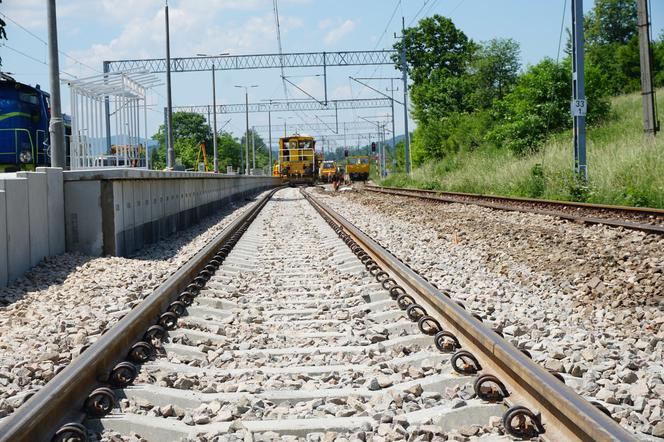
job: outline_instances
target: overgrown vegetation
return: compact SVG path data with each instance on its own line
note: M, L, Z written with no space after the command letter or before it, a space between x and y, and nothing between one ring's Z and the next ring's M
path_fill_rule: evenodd
M402 176L389 177L385 184L415 184L422 187L486 193L494 193L657 206L664 205L662 145L643 140L639 95L611 97L638 91L640 87L640 74L636 0L596 0L593 9L586 17L586 92L588 103L590 182L586 184L576 180L571 171L572 154L569 131L572 121L570 107L572 81L568 41L567 55L558 61L547 58L532 66L520 67L519 45L511 39L495 39L488 42L473 42L447 18L438 15L421 20L417 26L406 30L405 38L395 45L398 50L405 44L407 51L407 68L413 81L411 92L413 115L418 124L412 136L412 160L417 170L411 183ZM664 34L653 43L655 85L664 87Z
M381 183L390 186L414 187L453 191L530 197L664 208L664 139L661 135L654 139L648 139L643 132L640 92L616 97L611 100L612 112L608 122L589 128L588 135L589 182L585 186L573 177L573 155L571 135L569 131L555 134L538 146L537 152L526 155L517 154L508 149L488 147L473 151L466 151L437 160L428 162L415 170L410 180L403 174L392 175ZM664 108L664 88L658 91L658 108Z
M174 145L176 164L182 165L186 169L198 169L198 162L204 162L200 146L204 144L205 150L208 160L208 167L212 171L213 163L213 143L212 132L204 117L198 114L183 112L175 112L173 116L173 134L175 141ZM219 166L220 171L225 171L227 166L231 166L237 170L243 163L243 157L245 153L245 137L237 139L227 132L222 132L217 135ZM263 168L268 165L269 159L267 146L262 138L257 133L252 134L251 129L249 133L250 157L250 162L252 162L251 150L252 140L255 146L256 168ZM166 167L166 153L164 127L162 124L153 139L159 142L159 147L151 152L152 168L157 169L162 169Z

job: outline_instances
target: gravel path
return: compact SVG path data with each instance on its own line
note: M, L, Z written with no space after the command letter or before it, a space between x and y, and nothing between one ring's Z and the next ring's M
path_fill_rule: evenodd
M87 346L94 341L128 311L139 303L226 226L250 206L243 201L231 205L226 211L206 219L200 224L144 249L132 258L107 257L97 258L75 254L67 254L47 259L9 287L0 290L0 418L7 416L60 371Z
M598 226L585 227L549 217L497 211L468 205L424 202L402 197L353 192L334 194L318 191L327 203L433 282L448 290L471 310L477 312L489 323L503 330L507 338L519 347L530 351L534 359L550 369L562 373L568 384L589 399L598 400L610 410L615 420L642 433L645 439L664 438L664 239L658 236Z

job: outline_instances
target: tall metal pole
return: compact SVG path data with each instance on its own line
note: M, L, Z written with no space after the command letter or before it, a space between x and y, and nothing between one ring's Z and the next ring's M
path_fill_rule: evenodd
M109 96L105 96L104 101L105 120L106 136L106 140L107 148L106 153L110 153L111 149L112 142L111 137L111 121L110 104L110 100ZM110 62L104 60L103 65L103 70L104 74L108 74L110 70ZM105 76L105 81L107 80L107 76Z
M384 178L387 174L386 167L386 139L385 124L383 124L382 127L382 159L381 157L382 165L382 175Z
M405 18L402 16L402 43L401 60L403 77L404 97L403 103L404 107L404 127L405 135L404 133L405 151L405 164L406 174L410 175L411 171L410 150L410 146L408 122L408 82L407 63L406 52L405 29Z
M585 98L584 57L583 0L572 0L572 10L573 24L572 28L573 50L573 101L572 105L573 121L574 152L575 154L575 171L578 177L586 181L588 177L588 170L586 154L586 118L587 106Z
M49 75L51 94L51 112L49 126L49 131L51 154L51 167L65 168L65 154L64 123L61 108L60 80L59 69L59 56L57 32L57 13L55 0L48 0L47 6L48 22L49 71Z
M252 127L251 133L252 139L252 169L255 169L256 169L255 154L255 130L253 126ZM252 170L252 174L253 174L253 170Z
M216 85L215 66L213 63L212 68L212 74L213 114L213 154L214 158L213 163L213 169L214 173L219 173L218 149L217 132L217 124L216 101Z
M167 126L166 130L167 152L167 167L169 170L173 170L175 163L174 143L173 136L172 103L171 69L170 52L170 40L169 17L169 12L168 1L166 1L165 10L166 42L166 63L167 93Z
M652 58L650 36L650 25L648 5L648 0L638 0L638 23L640 51L641 84L642 90L644 130L648 135L655 136L659 129L659 125L657 119L655 104L655 93L652 80Z
M245 88L245 94L246 124L245 147L246 158L245 163L245 175L249 175L249 114L248 110L249 108L248 93L248 89Z
M347 139L346 122L343 122L344 138L344 150L348 150Z
M328 103L327 78L327 69L326 56L326 52L323 52L323 68L324 84L325 102L326 107Z
M395 91L394 86L394 81L395 80L391 79L391 112L392 134L392 140L393 164L393 173L396 173L397 163L396 141L395 140L396 136L395 125L395 117L394 94Z
M269 138L268 144L269 150L269 159L270 175L272 175L273 160L272 159L272 135L271 116L271 112L269 109L268 114L268 120L269 134L268 138Z

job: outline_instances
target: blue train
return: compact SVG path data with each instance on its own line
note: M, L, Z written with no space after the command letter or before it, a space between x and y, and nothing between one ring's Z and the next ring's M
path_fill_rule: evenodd
M18 82L6 74L0 72L0 172L12 172L22 170L33 170L37 167L44 166L50 166L49 133L50 105L50 95L38 86L34 87ZM66 131L70 133L71 129L71 121L65 116L65 123Z

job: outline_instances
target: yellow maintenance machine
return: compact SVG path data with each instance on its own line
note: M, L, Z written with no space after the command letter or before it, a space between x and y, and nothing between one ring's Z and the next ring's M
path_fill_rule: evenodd
M313 184L317 178L318 166L320 159L316 154L314 138L310 136L297 134L292 136L280 138L279 145L278 174L282 177L284 181L293 184Z
M346 171L351 181L367 181L369 176L370 166L370 161L368 156L349 156L346 161Z
M337 167L336 162L327 160L322 162L319 171L319 179L326 183L332 182L337 175Z

